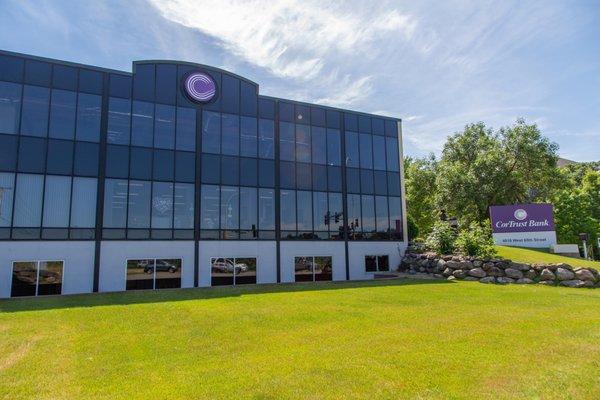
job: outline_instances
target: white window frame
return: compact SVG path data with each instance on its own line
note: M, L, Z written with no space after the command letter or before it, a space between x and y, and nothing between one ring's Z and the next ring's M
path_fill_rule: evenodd
M365 272L368 273L389 272L390 272L390 266L389 262L390 258L389 254L365 254L364 257L364 264ZM375 257L376 265L376 270L374 271L367 271L366 268L366 258L368 257ZM388 259L388 269L386 270L380 270L379 267L379 257L387 257Z
M12 279L14 272L14 267L16 263L36 263L36 280L35 297L38 297L39 286L40 263L45 262L62 262L61 287L61 293L57 295L63 295L63 287L65 278L66 264L65 259L57 259L53 260L13 260L11 263L11 275L10 296L12 299ZM28 297L27 295L22 297Z
M258 283L258 275L259 257L257 256L237 256L233 257L210 257L209 259L209 263L211 270L210 277L211 275L211 287L213 286L212 283L212 268L213 260L218 259L233 259L234 266L233 277L233 286L237 285L236 284L236 279L237 273L236 275L235 268L236 260L238 259L247 258L254 259L256 263L256 273L255 271L257 283Z
M155 258L147 257L149 258L140 257L135 258L126 258L125 263L125 291L127 291L127 265L129 261L144 260L153 260L154 264L153 275L153 285L152 289L146 289L149 290L165 290L163 289L156 289L156 261L159 260L169 260L167 259L176 260L181 260L180 275L180 288L182 287L183 277L183 269L184 267L183 258L179 257L165 257ZM137 289L131 289L132 291ZM177 288L172 288L175 289Z
M296 278L295 280L296 275L295 270L296 260L294 260L298 257L307 258L312 258L313 266L314 264L314 259L318 257L326 257L331 258L332 272L332 281L333 279L333 264L334 256L332 255L294 255L293 261L294 271L294 282L297 283L303 283L301 282L296 282ZM315 279L315 272L313 267L312 276L312 282L317 282Z

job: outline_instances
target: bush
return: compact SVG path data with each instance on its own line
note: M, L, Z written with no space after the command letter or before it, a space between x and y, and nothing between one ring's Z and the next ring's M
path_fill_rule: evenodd
M408 239L410 241L411 241L417 238L419 234L419 229L417 225L415 223L413 218L409 215L407 218Z
M439 254L451 254L454 249L454 245L456 238L456 231L445 221L437 221L434 225L431 233L428 235L425 243L428 249Z
M463 229L458 235L455 242L455 251L464 255L472 256L476 256L484 258L492 258L496 253L493 243L489 221L483 227L476 223L471 223L468 229Z

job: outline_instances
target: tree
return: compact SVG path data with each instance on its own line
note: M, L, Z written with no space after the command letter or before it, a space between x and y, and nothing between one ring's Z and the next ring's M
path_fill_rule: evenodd
M415 159L408 157L404 159L404 165L406 196L408 220L412 220L417 229L416 233L426 236L431 230L436 219L435 204L436 182L436 174L437 162L433 154L427 158L419 159Z
M463 131L449 138L443 149L442 156L437 166L437 192L436 203L438 208L444 210L448 216L456 217L464 227L473 222L483 223L488 216L489 206L499 204L511 204L545 198L552 193L560 181L560 175L556 167L557 155L557 145L544 138L535 124L530 125L520 118L513 126L503 128L495 132L483 123L468 124Z

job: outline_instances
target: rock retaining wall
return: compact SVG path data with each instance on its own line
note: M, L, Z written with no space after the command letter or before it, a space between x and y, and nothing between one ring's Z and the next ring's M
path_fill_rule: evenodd
M578 288L583 287L600 287L600 274L593 268L574 268L566 263L552 264L532 264L518 263L505 259L491 259L487 260L478 258L452 255L439 256L434 253L407 253L403 259L399 268L399 272L406 272L410 274L424 273L451 280L461 280L478 281L482 283L488 283L507 284L505 283L556 285Z

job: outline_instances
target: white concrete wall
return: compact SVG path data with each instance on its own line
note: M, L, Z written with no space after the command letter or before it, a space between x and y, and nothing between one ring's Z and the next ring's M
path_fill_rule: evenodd
M332 277L333 280L346 280L345 263L345 247L343 241L281 241L280 246L281 276L281 282L294 282L295 278L294 274L295 270L294 258L298 256L331 256L333 272Z
M365 270L365 255L389 255L390 271L395 271L399 265L402 257L406 250L406 242L349 242L350 280L357 280L372 279L374 275L372 272L368 273Z
M126 260L131 259L157 258L170 259L182 259L182 287L193 287L194 281L194 241L102 241L101 246L99 288L99 292L116 291L123 291L126 287Z
M211 286L211 258L218 257L253 257L257 259L257 283L277 283L276 262L276 241L214 241L199 241L199 286L204 287Z
M93 290L93 270L95 246L93 241L7 241L0 243L0 298L10 297L12 277L12 262L17 261L45 261L60 260L64 261L62 294L87 293Z

